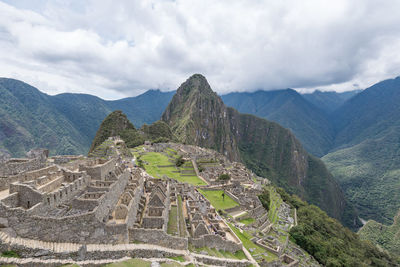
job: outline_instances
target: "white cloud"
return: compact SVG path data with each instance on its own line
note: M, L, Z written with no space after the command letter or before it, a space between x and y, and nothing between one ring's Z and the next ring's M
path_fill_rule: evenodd
M400 75L400 18L395 11L400 9L400 2L395 0L382 1L346 0L330 1L313 0L297 1L217 1L205 0L149 1L145 0L125 1L39 1L19 0L0 3L0 76L18 78L34 85L50 94L65 92L85 92L112 99L139 94L148 88L175 89L192 73L202 73L207 77L213 89L220 93L232 91L249 91L258 89L301 88L321 88L341 91L353 89L355 84L362 88L383 79Z

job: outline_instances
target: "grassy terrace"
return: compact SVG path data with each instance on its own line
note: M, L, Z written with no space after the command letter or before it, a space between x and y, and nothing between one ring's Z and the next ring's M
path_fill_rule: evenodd
M195 175L182 175L179 171L175 166L175 163L170 161L168 157L164 154L155 152L149 152L141 156L142 160L148 163L144 165L147 172L152 176L156 178L161 178L165 175L180 182L184 182L189 183L196 186L201 185L206 185L206 183ZM186 170L194 169L192 165L191 167L191 163L185 163L184 168Z
M178 199L178 217L179 229L179 233L180 237L186 237L186 225L183 213L183 204L181 196L179 194Z
M204 190L198 189L200 193L204 195L210 202L215 209L218 210L223 210L227 209L232 208L239 205L239 204L227 195L225 193L225 196L223 200L222 195L223 191L221 190L214 191L208 190Z
M263 248L253 243L251 240L252 237L251 234L245 231L242 232L234 226L232 224L228 223L229 226L233 231L239 238L243 244L244 247L249 251L252 256L257 258L258 256L265 260L269 262L274 260L278 258L278 257L270 252L267 251Z
M268 217L271 223L275 224L277 222L278 216L278 210L282 202L282 200L279 194L273 188L269 188L270 192L270 206L268 214Z
M175 206L171 206L171 209L169 215L168 225L167 229L167 233L173 235L178 235L177 217L177 207Z
M196 248L190 247L189 249L194 252L199 253L200 253L203 251L207 252L208 255L211 256L222 258L239 259L239 260L243 259L247 259L247 258L242 250L233 253L226 251L222 250L218 250L214 248L204 247L200 248Z

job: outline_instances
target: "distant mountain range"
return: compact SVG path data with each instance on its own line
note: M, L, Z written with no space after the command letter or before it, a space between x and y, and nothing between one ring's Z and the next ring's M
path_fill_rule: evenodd
M335 128L336 136L332 151L323 158L330 170L341 184L347 196L356 206L362 218L367 219L373 219L380 222L390 224L400 207L400 84L400 77L380 82L366 89L349 100L331 115Z
M61 94L54 96L50 96L23 82L14 79L0 78L0 148L6 149L14 156L22 156L33 147L47 147L52 154L87 154L92 141L101 122L108 114L117 109L122 110L135 125L140 126L145 123L149 124L159 119L162 113L175 92L162 92L158 90L150 90L139 96L113 101L107 101L91 95L83 94Z

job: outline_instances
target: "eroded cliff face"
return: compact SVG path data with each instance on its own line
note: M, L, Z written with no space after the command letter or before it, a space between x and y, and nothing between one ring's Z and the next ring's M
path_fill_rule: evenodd
M168 123L180 142L214 149L227 156L230 160L243 162L249 168L259 175L266 177L289 192L294 193L311 203L319 206L331 216L342 220L347 226L351 226L352 222L357 219L353 208L348 205L340 188L326 168L322 161L308 154L301 144L290 131L276 123L247 114L241 114L234 109L226 107L219 96L213 92L204 76L195 74L181 85L162 116L162 120Z

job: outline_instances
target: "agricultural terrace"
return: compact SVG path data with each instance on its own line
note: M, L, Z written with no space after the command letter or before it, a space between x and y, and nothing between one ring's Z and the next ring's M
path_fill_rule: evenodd
M276 255L261 247L252 242L251 240L253 237L251 234L243 230L237 228L230 223L228 223L229 226L241 241L242 241L243 245L258 262L260 260L257 258L261 258L269 262L270 262L278 258Z

